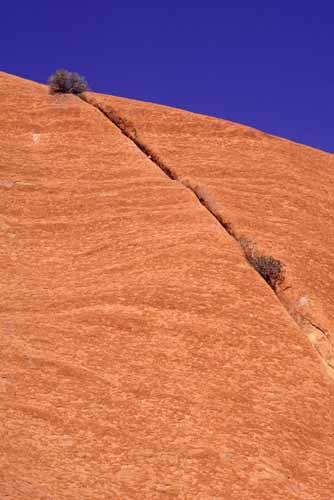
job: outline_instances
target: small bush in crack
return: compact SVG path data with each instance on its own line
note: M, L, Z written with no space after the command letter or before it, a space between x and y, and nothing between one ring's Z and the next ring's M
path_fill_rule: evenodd
M249 258L255 255L256 251L255 247L255 243L253 239L248 238L244 237L240 237L238 241L248 261L249 259Z
M184 185L190 189L197 197L199 201L216 219L231 236L235 237L234 231L232 227L231 223L226 220L221 213L219 207L214 198L209 191L206 186L194 185L186 179L187 180L182 181Z
M248 261L254 268L263 278L271 287L275 292L278 286L283 282L284 278L284 267L280 261L276 259L271 256L263 256L255 254L256 255L246 255Z
M88 89L88 85L84 77L76 73L70 72L64 69L59 69L53 74L49 77L48 82L50 93L65 93L80 94Z
M281 285L284 280L284 267L282 263L278 260L270 256L264 256L258 255L256 249L254 240L242 237L239 241L241 247L249 264L256 270L271 287L275 291L277 291L278 286Z

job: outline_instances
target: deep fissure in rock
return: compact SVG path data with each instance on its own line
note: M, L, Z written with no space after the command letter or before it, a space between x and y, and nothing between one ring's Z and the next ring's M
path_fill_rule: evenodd
M256 270L259 275L263 278L259 272L252 266L247 258L246 251L242 244L242 237L238 237L232 227L231 223L225 220L213 201L210 201L210 197L206 189L199 186L193 186L190 180L180 180L175 172L161 161L157 154L146 145L138 139L136 130L132 123L122 118L110 105L107 111L100 104L90 97L84 94L78 94L78 97L88 104L93 106L98 110L110 121L129 139L137 146L140 151L144 153L146 157L156 165L170 180L179 182L187 189L191 191L204 208L213 216L220 225L239 245L244 255L245 259L251 267ZM274 292L281 304L300 330L300 326L296 319L281 299L277 293L279 290L274 288L267 283ZM323 333L327 340L328 338L327 333L317 325L313 324L309 319L309 323ZM316 351L329 368L329 365L315 346Z
M192 192L204 208L206 208L217 221L233 238L237 240L230 223L224 220L220 213L212 206L208 200L208 197L203 194L203 188L191 185L190 181L184 181L178 178L177 174L160 160L156 153L138 139L136 131L134 127L131 123L123 119L111 106L107 111L97 102L84 94L77 95L85 102L93 106L97 109L108 119L128 138L146 155L146 157L162 170L168 178L181 184Z

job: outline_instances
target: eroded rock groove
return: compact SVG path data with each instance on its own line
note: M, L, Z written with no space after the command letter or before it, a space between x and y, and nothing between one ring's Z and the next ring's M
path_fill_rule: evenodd
M177 176L176 172L159 159L158 155L148 147L148 146L138 139L135 129L131 123L124 119L109 106L107 110L95 100L90 97L83 94L79 94L79 97L85 102L93 106L97 109L108 119L129 139L146 155L147 159L154 163L158 167L162 170L165 175L171 180L176 181L192 192L204 208L211 214L230 236L237 240L237 238L229 222L225 221L222 216L210 202L207 195L204 194L204 190L198 186L193 186L190 180L184 181Z
M133 142L139 150L165 174L169 179L180 183L194 195L200 203L216 220L223 229L238 243L247 263L252 267L248 261L244 250L241 245L238 237L230 222L225 220L208 193L206 189L200 186L193 185L189 179L185 180L179 178L174 170L165 164L153 150L139 139L135 128L133 124L119 115L110 105L106 108L90 96L83 94L78 94L79 98L99 111L121 131L123 135ZM272 289L283 308L286 310L300 331L303 331L298 321L293 314L278 292L284 292L285 289L275 290L268 284L267 285ZM334 379L334 368L331 363L326 360L317 346L311 341L310 341L321 360L325 364L331 378ZM320 327L311 321L307 320L311 326L321 332L327 348L332 351L332 348L328 333ZM265 282L260 274L261 280Z

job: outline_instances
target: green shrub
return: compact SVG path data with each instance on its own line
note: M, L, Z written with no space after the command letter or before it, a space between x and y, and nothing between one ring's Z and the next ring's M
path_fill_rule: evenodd
M57 93L66 93L79 94L86 91L88 88L87 82L84 77L78 74L79 73L70 72L64 69L59 69L53 74L49 77L48 82L49 87L52 94Z

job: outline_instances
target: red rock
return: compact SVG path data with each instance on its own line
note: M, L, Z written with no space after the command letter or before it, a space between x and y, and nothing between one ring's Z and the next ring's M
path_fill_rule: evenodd
M0 93L2 118L0 187L1 193L0 232L2 301L0 308L2 361L0 371L1 410L0 497L11 499L248 499L332 499L334 488L334 395L329 346L333 324L333 253L333 159L330 155L230 123L169 108L107 96L89 96L102 106L112 106L142 142L190 188L170 179L99 110L72 95L49 96L46 87L1 72ZM283 260L291 293L280 292L279 297L247 263L237 242L190 191L203 186L211 197L210 204L232 225L235 234L255 238L260 251ZM330 339L311 343L311 322L318 325Z

